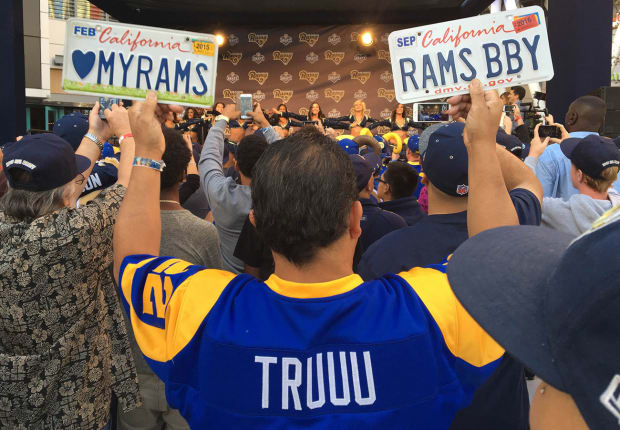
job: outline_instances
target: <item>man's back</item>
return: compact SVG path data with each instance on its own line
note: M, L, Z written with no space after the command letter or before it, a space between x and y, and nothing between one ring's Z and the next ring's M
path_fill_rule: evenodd
M421 269L363 284L358 275L352 275L324 284L299 284L282 280L274 275L265 284L249 276L204 269L175 259L134 256L124 260L121 278L124 299L139 316L133 322L137 340L149 338L168 344L164 350L155 342L144 342L142 350L150 364L166 383L166 395L172 407L179 408L193 428L316 428L353 427L446 429L457 411L469 403L476 388L495 368L504 351L474 323L452 294L442 269ZM156 299L163 288L172 293L165 312L157 301L143 308L144 279L157 279L162 285L146 284L146 288L154 288Z
M424 218L426 215L419 205L415 197L407 197L403 198L397 199L379 203L379 207L385 210L390 211L400 216L404 219L408 226L412 226Z
M376 241L388 233L407 226L406 222L398 215L392 212L380 208L376 202L370 199L359 199L362 204L363 214L361 220L362 235L359 239L364 250L367 249Z

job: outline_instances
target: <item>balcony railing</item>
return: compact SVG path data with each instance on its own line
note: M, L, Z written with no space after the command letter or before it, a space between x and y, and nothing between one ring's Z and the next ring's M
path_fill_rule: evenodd
M48 0L49 8L49 18L64 20L75 17L106 21L116 21L112 17L101 9L86 0Z

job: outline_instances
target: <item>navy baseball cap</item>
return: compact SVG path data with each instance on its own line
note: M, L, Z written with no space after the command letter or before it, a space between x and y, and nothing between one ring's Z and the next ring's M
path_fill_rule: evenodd
M464 141L463 135L465 124L458 122L448 124L437 124L427 128L422 135L419 142L422 168L427 178L436 188L449 195L459 197L468 196L468 156Z
M358 144L354 141L350 139L346 138L339 140L338 143L347 154L358 154L359 152L359 148Z
M53 133L66 140L72 147L74 151L77 150L84 136L88 131L89 125L88 120L88 116L80 112L73 112L62 117L55 122L53 128Z
M358 191L361 191L368 183L371 177L377 173L381 165L381 158L373 152L371 152L364 156L357 154L349 154L349 157L353 165L356 175L356 182Z
M555 388L571 395L587 424L593 429L617 429L620 416L620 326L617 319L620 314L620 250L620 207L614 207L593 224L592 229L576 239L562 232L535 226L515 226L492 229L473 236L457 249L447 265L447 275L454 293L473 318L510 354Z
M65 140L54 134L47 133L28 136L24 136L20 141L7 144L3 148L3 169L11 188L32 191L47 191L65 185L90 167L90 161L87 157L75 154L70 144ZM19 183L14 176L15 169L26 171L31 174L32 180L27 183Z
M507 134L502 128L499 128L496 137L496 142L515 155L520 157L524 146L517 136Z
M590 135L583 138L568 138L561 142L560 147L565 156L571 160L572 164L584 173L594 179L602 179L600 176L602 171L609 167L616 166L620 166L620 153L618 149L606 139L596 135Z

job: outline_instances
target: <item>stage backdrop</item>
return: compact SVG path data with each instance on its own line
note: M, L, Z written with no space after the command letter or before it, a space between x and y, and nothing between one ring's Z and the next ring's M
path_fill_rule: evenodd
M396 105L388 45L388 34L397 28L375 27L374 32L375 41L369 54L362 54L358 48L358 35L366 28L350 26L319 27L271 29L263 31L255 29L237 29L229 33L227 43L220 48L220 60L218 66L216 101L235 102L237 93L251 93L264 109L276 108L279 103L286 103L290 112L306 114L311 103L318 102L327 117L348 116L354 100L363 100L367 107L367 114L374 118L388 118Z

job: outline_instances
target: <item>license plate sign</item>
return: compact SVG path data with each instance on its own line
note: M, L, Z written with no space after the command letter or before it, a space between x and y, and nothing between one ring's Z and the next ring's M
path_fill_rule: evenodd
M147 91L153 89L158 91L158 102L196 106L212 106L214 98L218 52L216 40L214 35L81 19L71 19L67 23L62 85L64 90L70 93L115 97L126 99L144 99Z
M389 37L389 43L396 97L399 103L410 103L467 93L469 82L477 77L486 88L513 86L550 80L554 74L544 14L540 7L535 6L495 14L485 15L392 32Z

